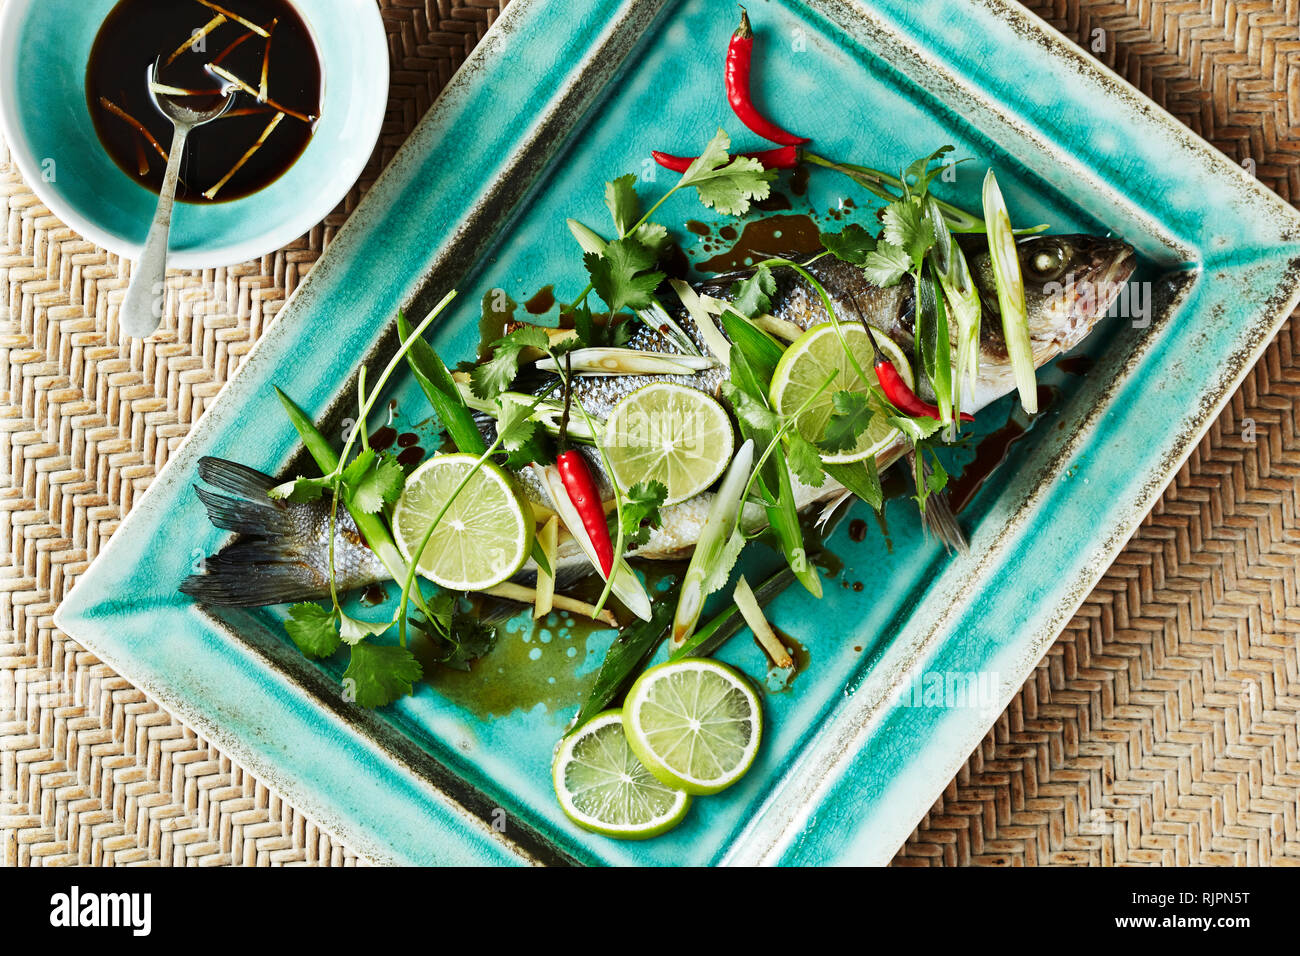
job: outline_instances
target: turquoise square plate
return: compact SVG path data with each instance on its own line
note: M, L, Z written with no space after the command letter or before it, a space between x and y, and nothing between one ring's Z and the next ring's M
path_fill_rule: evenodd
M222 546L190 488L200 455L230 457L274 474L287 471L299 448L270 388L277 383L332 429L356 406L348 384L359 366L392 355L394 312L420 313L450 287L462 294L432 337L444 356L469 358L478 335L479 302L495 289L520 302L546 284L571 297L585 281L563 219L603 224L602 181L643 170L650 148L688 151L723 124L743 150L759 147L730 114L720 90L720 59L736 14L735 4L702 0L515 0L479 46L294 297L59 610L56 622L358 852L377 861L410 863L805 864L886 863L998 715L1124 543L1296 301L1300 271L1300 215L1021 8L993 0L761 1L749 6L763 47L759 93L781 122L813 133L820 153L889 169L947 142L972 159L944 189L957 203L975 207L984 167L995 164L1017 222L1050 221L1058 231L1113 232L1136 245L1143 263L1127 313L1107 320L1086 343L1090 373L1045 372L1051 403L963 512L972 553L955 559L924 538L906 501L888 505L885 536L844 523L829 542L840 563L820 604L794 588L772 605L771 618L808 649L811 660L789 691L767 696L768 736L755 768L732 791L697 803L682 827L656 840L628 845L577 831L562 816L550 790L549 756L612 635L581 633L557 619L536 635L517 626L476 670L478 691L446 678L377 713L340 700L341 660L310 664L286 640L276 611L210 612L176 593L195 558ZM803 192L781 183L794 208L829 224L872 201L817 170ZM693 197L679 196L660 215L662 222L711 221ZM759 674L761 651L742 638L724 649L728 661ZM412 382L392 387L399 415L424 416ZM980 416L988 433L1015 415L1007 400ZM955 449L954 471L976 453Z

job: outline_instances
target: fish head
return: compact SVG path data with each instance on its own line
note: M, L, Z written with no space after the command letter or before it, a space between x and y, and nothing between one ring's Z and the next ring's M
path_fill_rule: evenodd
M1079 234L1030 237L1018 242L1017 248L1024 284L1030 336L1036 364L1041 364L1056 355L1068 351L1085 338L1100 318L1104 316L1134 271L1135 257L1133 248L1121 240ZM1000 316L995 280L989 255L986 249L972 257L971 269L985 309Z

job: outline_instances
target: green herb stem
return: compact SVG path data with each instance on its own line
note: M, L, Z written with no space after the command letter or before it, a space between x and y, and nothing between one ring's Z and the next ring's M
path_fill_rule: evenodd
M695 632L685 643L671 654L669 660L674 661L689 657L707 657L716 652L723 644L742 630L746 625L736 605L732 603ZM796 576L787 563L763 581L754 591L760 606L765 606L792 583Z
M892 203L901 199L904 185L901 179L881 171L862 166L835 162L804 150L800 157L810 163L842 173L879 198ZM959 233L982 233L987 230L984 220L954 205L936 199L950 230Z
M399 625L399 639L402 646L406 646L406 609L419 562L430 539L448 509L472 478L489 458L498 450L501 444L501 436L495 440L472 465L441 507L421 538L419 545L414 551L414 555L408 566L403 585L396 621Z

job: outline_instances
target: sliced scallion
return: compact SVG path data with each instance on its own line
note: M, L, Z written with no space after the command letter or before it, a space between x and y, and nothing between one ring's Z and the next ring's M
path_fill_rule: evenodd
M1036 414L1038 405L1035 369L1029 330L1023 278L1020 267L1017 248L1006 205L991 168L984 179L983 202L990 254L995 280L1005 343L1022 406L1027 413Z

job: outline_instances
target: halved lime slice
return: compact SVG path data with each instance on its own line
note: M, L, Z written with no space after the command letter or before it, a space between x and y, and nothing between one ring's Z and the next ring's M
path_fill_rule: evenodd
M822 438L833 410L833 396L837 391L870 392L846 353L840 337L830 322L811 328L790 345L776 366L771 383L770 396L773 407L783 415L793 415L826 380L833 370L837 373L830 386L814 399L797 419L795 426L803 437L814 443ZM891 445L901 437L901 433L889 425L883 415L875 415L861 435L855 448L837 453L822 453L822 460L828 463L846 463L864 460ZM840 330L863 372L876 384L871 343L865 330L858 324L840 323ZM875 341L909 386L913 387L911 367L901 349L883 333L876 333Z
M706 393L680 384L660 382L646 386L625 397L614 409L607 422L604 438L604 450L616 478L624 490L641 481L660 481L668 489L666 504L676 503L703 492L718 479L727 466L734 450L734 437L731 421L720 403Z
M733 669L710 659L686 658L649 668L633 685L624 704L623 721L631 749L651 773L665 784L699 795L716 793L740 779L752 764L761 739L762 719L759 698L746 680Z
M553 764L553 783L560 805L568 817L584 829L621 839L645 839L662 833L677 825L689 809L690 797L682 790L666 786L647 771L628 746L620 710L611 710L599 714L562 740Z
M416 565L420 574L445 588L462 591L483 590L502 583L516 573L527 558L534 533L534 519L504 472L493 463L483 463L456 496L434 530ZM464 453L433 456L408 477L403 492L394 509L392 523L395 541L408 562L441 509L478 460Z

